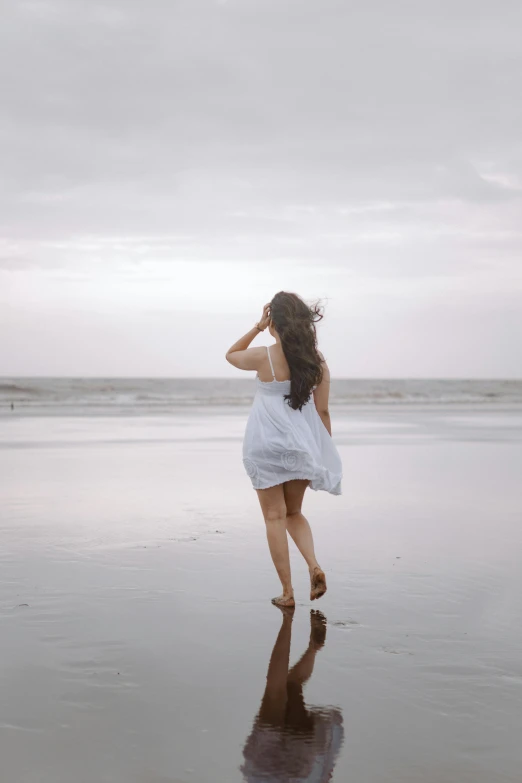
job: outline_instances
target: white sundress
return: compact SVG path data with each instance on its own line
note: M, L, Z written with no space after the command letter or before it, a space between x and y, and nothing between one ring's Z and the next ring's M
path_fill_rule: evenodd
M284 396L290 393L291 380L276 381L270 351L267 345L267 352L274 381L263 383L256 374L256 391L253 403L247 422L243 443L243 463L254 489L265 489L293 479L309 479L311 490L324 490L334 495L341 495L342 462L335 444L317 412L312 393L301 411L291 408Z

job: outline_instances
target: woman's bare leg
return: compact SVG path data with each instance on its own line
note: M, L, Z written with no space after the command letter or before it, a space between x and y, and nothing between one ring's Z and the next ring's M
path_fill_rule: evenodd
M287 509L286 525L288 531L308 565L311 583L310 599L315 600L321 597L327 590L325 576L316 559L312 533L309 523L300 510L306 488L309 484L309 480L292 480L284 484L285 501Z
M267 489L256 490L258 495L266 526L266 531L268 543L273 562L283 587L283 595L274 601L283 605L290 606L294 604L294 598L292 585L286 524L286 508L283 485L281 484Z
M286 507L286 527L295 544L307 563L310 573L319 566L315 555L313 537L311 529L307 520L301 512L302 503L305 491L309 483L309 480L293 480L284 483L284 496Z

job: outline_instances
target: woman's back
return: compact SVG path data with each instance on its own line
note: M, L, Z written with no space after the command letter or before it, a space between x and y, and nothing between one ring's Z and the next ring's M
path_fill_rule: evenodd
M290 380L291 375L289 366L280 343L276 343L267 347L267 355L262 367L258 372L259 380L263 382L270 382L274 380L281 381Z

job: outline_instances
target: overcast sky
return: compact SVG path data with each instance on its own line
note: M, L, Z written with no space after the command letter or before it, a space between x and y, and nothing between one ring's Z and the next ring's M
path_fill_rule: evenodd
M0 0L0 375L239 375L224 359L225 350L259 318L263 304L282 288L325 301L326 315L318 333L334 377L522 377L522 5L519 0L353 0ZM254 344L271 342L266 332Z

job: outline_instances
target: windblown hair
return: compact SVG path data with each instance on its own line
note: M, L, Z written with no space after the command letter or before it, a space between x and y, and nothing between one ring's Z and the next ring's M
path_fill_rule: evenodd
M273 298L270 304L270 316L276 330L280 337L283 351L289 366L291 375L291 389L289 395L285 395L285 399L292 408L300 411L309 398L313 387L321 382L323 373L319 354L317 348L317 337L315 323L324 318L318 303L308 306L297 294L280 291Z

